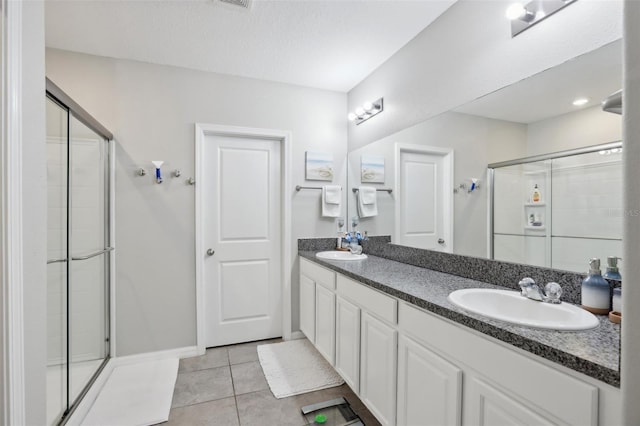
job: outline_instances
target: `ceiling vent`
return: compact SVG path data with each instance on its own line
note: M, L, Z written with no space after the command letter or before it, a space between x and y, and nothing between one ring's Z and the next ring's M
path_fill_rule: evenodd
M219 0L220 2L248 9L252 6L251 5L252 0Z

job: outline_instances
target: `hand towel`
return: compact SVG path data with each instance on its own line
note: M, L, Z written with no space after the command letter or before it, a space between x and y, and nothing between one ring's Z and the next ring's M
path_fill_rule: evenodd
M358 213L361 218L368 217L372 217L378 215L377 204L377 195L376 188L364 186L359 186L357 192L358 204Z
M341 213L341 208L342 190L341 186L333 185L327 185L322 187L322 217L340 217Z

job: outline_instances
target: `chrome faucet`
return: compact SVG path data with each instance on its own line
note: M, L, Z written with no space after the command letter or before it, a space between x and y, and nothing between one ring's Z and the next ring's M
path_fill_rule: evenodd
M557 282L551 282L545 285L544 289L537 285L532 278L527 277L522 279L519 283L521 290L521 295L530 299L554 304L560 304L561 302L560 298L562 294L562 288Z

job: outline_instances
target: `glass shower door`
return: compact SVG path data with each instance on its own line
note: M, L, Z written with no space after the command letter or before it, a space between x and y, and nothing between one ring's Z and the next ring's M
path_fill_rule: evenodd
M48 225L47 242L48 246L47 321L47 424L63 424L87 391L109 358L110 312L110 192L110 133L80 108L53 84L47 80L47 141Z
M70 370L70 401L75 400L108 356L108 285L109 259L108 186L108 142L71 115L70 122L70 221L71 225L70 240L69 318L70 348L69 366Z

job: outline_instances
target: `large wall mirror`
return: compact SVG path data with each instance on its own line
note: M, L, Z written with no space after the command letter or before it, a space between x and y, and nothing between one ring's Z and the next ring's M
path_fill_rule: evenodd
M490 195L488 165L496 163L621 141L622 116L602 111L601 101L622 87L622 42L616 41L416 125L348 153L348 217L358 219L358 229L372 235L391 235L394 243L478 257L485 257L584 272L589 257L619 256L621 244L622 187L620 151L603 149L591 154L522 164L495 169L496 181L493 204ZM371 204L371 191L366 188L375 188L375 210ZM533 192L538 190L539 201L533 202ZM572 104L579 99L587 99L581 105ZM505 234L504 238L495 238L495 232ZM549 238L534 241L532 236ZM591 249L584 239L590 239Z

